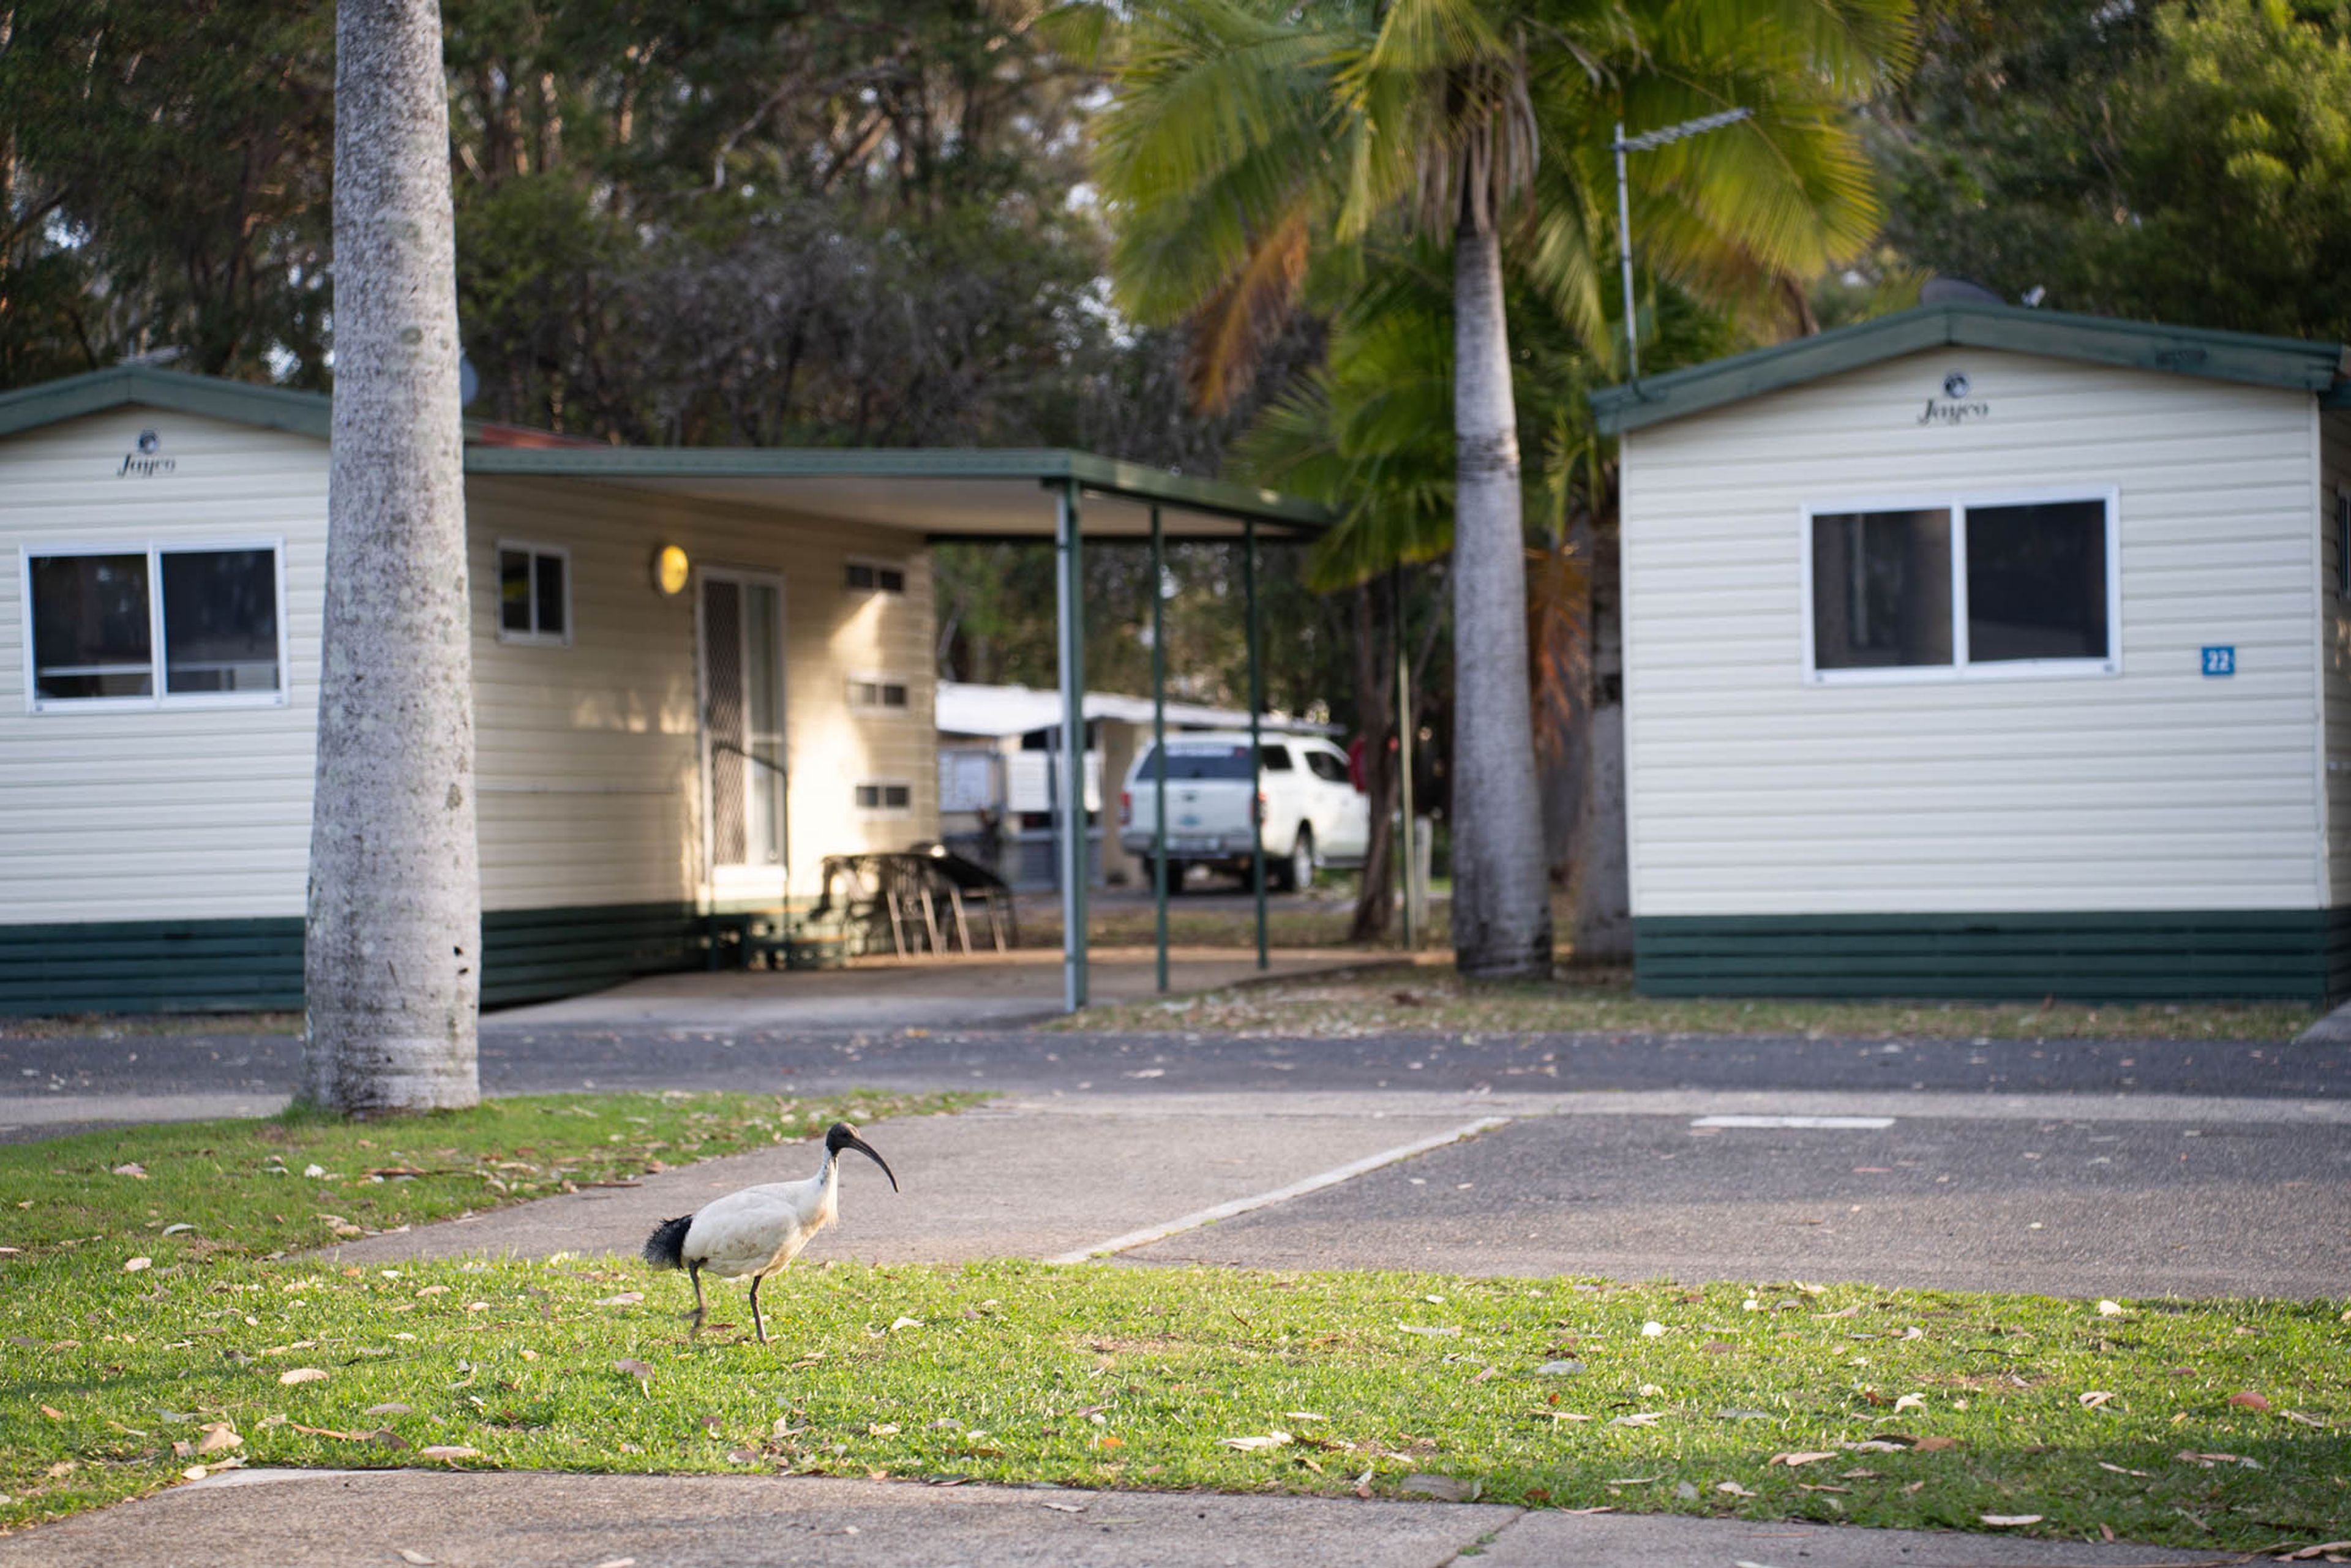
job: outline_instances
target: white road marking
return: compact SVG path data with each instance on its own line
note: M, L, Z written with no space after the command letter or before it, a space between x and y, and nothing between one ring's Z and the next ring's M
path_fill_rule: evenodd
M1890 1116L1834 1115L1710 1114L1695 1118L1689 1124L1694 1128L1873 1130L1892 1128L1896 1119Z
M1508 1124L1510 1117L1489 1116L1327 1170L1270 1191L1230 1200L1161 1224L1133 1231L1087 1247L1044 1259L1050 1264L1079 1264L1144 1246L1211 1223L1279 1203L1340 1184L1384 1166Z

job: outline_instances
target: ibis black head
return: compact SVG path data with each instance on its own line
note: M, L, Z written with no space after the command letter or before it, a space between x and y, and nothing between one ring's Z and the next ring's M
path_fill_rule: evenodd
M826 1145L829 1155L835 1157L844 1149L854 1149L865 1155L882 1168L890 1180L893 1192L898 1190L893 1173L883 1157L859 1137L853 1128L846 1123L836 1123L827 1131Z

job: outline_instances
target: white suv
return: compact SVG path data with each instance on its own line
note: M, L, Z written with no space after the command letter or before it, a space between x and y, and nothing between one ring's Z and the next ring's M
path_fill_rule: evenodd
M1261 809L1270 886L1290 891L1310 886L1319 866L1360 866L1369 849L1368 800L1352 784L1347 758L1335 745L1318 737L1287 735L1260 741L1261 779L1255 797ZM1167 738L1168 886L1179 888L1185 867L1196 863L1249 879L1254 841L1249 737L1245 730L1183 733ZM1121 845L1147 862L1155 852L1155 750L1146 746L1128 771L1121 800Z

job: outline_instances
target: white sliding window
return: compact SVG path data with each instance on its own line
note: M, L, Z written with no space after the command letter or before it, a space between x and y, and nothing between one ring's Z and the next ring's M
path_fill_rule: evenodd
M27 710L36 713L94 709L282 705L287 695L281 545L274 540L194 545L35 546L23 551Z
M2119 557L2116 493L2106 490L2018 497L1920 497L1891 502L1816 506L1804 510L1805 674L1810 684L2111 674L2119 673Z

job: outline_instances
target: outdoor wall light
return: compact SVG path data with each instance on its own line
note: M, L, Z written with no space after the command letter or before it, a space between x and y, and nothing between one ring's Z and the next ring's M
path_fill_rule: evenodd
M667 545L659 549L652 559L652 577L653 585L664 597L674 597L682 592L688 583L690 573L690 560L685 551L680 546Z

